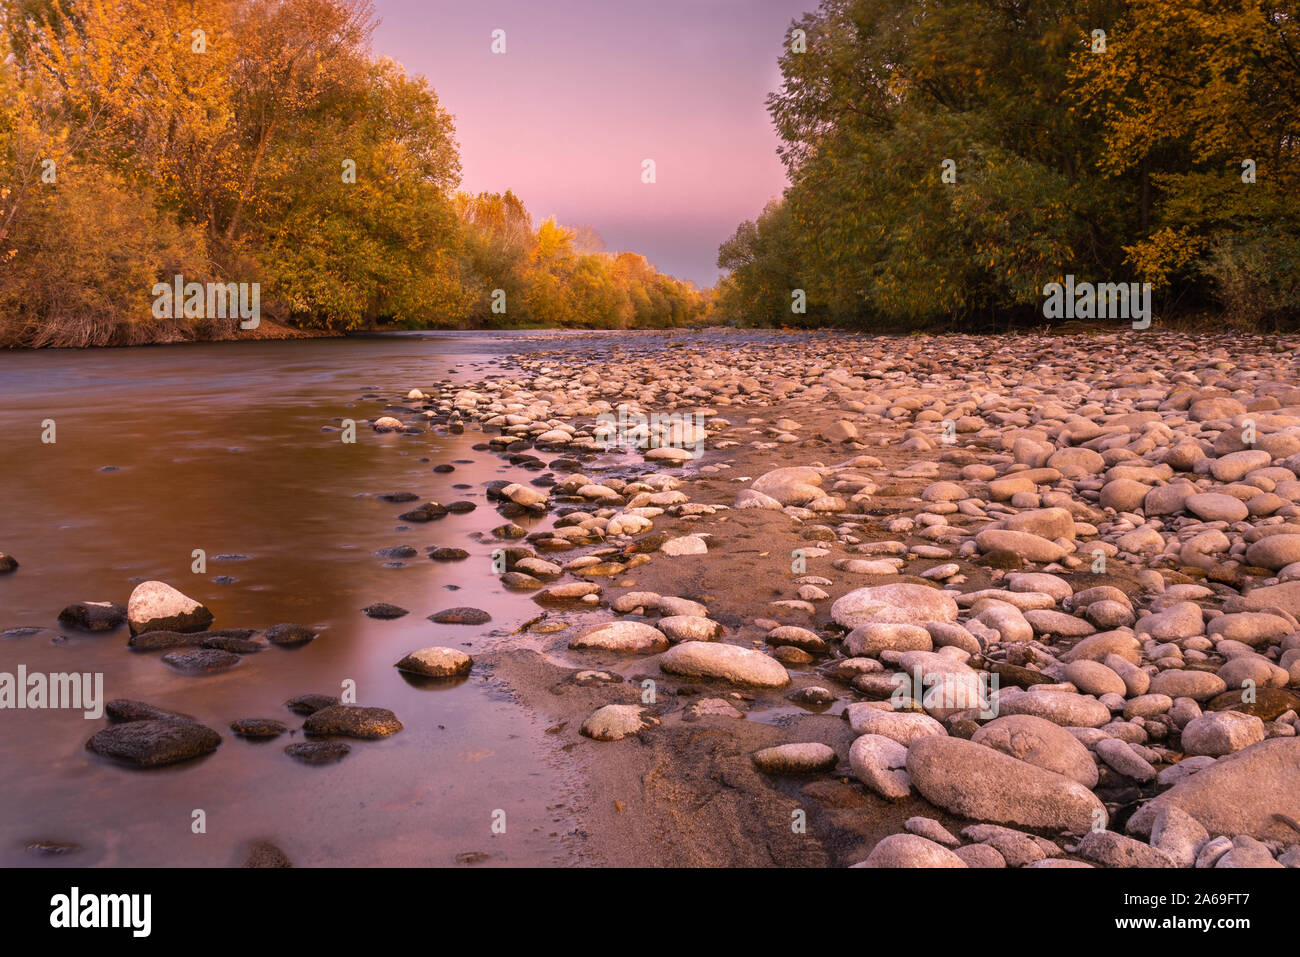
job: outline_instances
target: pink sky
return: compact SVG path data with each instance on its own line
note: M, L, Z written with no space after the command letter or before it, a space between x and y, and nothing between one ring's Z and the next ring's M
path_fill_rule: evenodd
M463 169L463 188L473 192L515 190L538 221L552 214L565 225L592 225L611 251L633 250L645 254L660 270L709 286L717 279L716 249L742 219L751 219L787 184L764 99L781 81L776 62L790 21L817 4L809 0L373 0L381 23L374 36L374 53L390 56L429 79L443 106L455 115ZM497 28L506 31L506 54L491 53L491 33ZM648 158L656 162L657 183L641 183L641 163Z

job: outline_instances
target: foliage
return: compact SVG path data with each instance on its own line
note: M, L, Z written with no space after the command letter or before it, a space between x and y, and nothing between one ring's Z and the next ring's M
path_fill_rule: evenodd
M698 322L708 306L703 293L651 270L628 270L612 255L588 251L599 241L587 234L579 253L572 232L550 221L537 228L513 193L472 197L456 193L461 173L453 120L426 81L368 50L375 21L368 0L0 0L0 345L92 345L229 334L229 324L153 319L149 290L179 273L188 280L259 283L263 314L289 325L341 331L395 324L413 328L493 323L609 326ZM495 289L506 290L506 314L490 311Z
M807 37L806 52L788 45L780 61L784 84L768 101L792 184L754 223L745 223L720 249L719 265L731 272L719 289L718 310L736 321L791 322L791 289L807 291L809 320L863 324L969 322L997 314L1030 318L1040 313L1043 286L1071 273L1086 281L1151 281L1167 303L1195 309L1216 304L1235 315L1274 320L1295 312L1296 258L1288 243L1298 223L1296 109L1300 102L1300 5L1291 0L1102 0L1085 4L1048 0L1032 4L999 0L826 0L795 24ZM1242 182L1242 160L1256 161L1257 182ZM952 160L955 182L944 182L944 160ZM1097 29L1105 30L1104 51L1093 40Z

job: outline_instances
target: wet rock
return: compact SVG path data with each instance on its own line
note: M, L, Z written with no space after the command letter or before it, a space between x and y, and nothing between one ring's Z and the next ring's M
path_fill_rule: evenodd
M408 610L389 603L376 603L367 606L363 609L363 613L372 619L389 620L400 618L408 614Z
M230 723L230 727L233 732L241 737L254 738L273 738L286 732L288 728L284 723L271 719L251 719L238 719Z
M322 694L306 694L290 699L284 703L287 708L297 714L307 716L326 708L339 704L339 698Z
M427 523L443 517L449 512L447 508L435 502L427 502L414 509L401 513L398 517L400 521L410 523Z
M203 632L186 633L171 631L150 631L130 636L128 640L128 647L136 651L146 652L183 647L200 647L209 636Z
M292 864L287 854L275 845L267 841L253 841L250 845L242 866L246 868L291 868Z
M603 624L587 629L568 643L570 648L578 650L602 650L633 654L648 654L663 651L668 648L670 643L668 637L658 629L647 624L633 621L617 621Z
M429 616L428 620L442 624L455 624L480 625L491 621L491 615L485 611L471 607L462 606L444 610Z
M300 742L288 745L284 750L287 755L306 764L321 765L337 762L347 755L351 750L349 745L343 742L330 741Z
M154 631L195 632L204 630L213 620L213 614L200 603L161 581L146 581L136 586L128 600L127 615L132 634Z
M197 649L189 651L175 651L162 656L162 661L176 670L188 675L212 674L224 671L238 664L241 659L239 655L215 649Z
M412 674L433 678L450 678L463 676L469 673L473 664L472 658L467 654L456 649L435 646L417 650L405 656L394 665L398 670Z
M382 708L355 705L335 704L312 713L304 723L303 729L307 734L324 736L333 735L364 739L383 738L402 730L402 726L392 711Z
M289 623L280 623L272 626L266 630L265 636L270 643L283 647L290 647L303 645L313 640L318 636L316 631L306 626Z
M193 716L161 708L144 702L131 699L112 699L105 704L105 715L112 722L125 722L155 719L175 719L193 722Z
M168 718L151 718L116 724L97 732L87 741L86 748L94 753L142 768L152 768L193 759L216 750L221 741L220 734L197 722Z
M58 616L58 621L65 626L91 632L101 632L114 630L127 622L127 610L124 606L111 602L92 602L76 602L64 608Z

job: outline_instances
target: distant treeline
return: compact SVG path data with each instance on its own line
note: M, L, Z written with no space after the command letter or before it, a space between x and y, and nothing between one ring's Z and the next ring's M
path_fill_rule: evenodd
M0 0L0 344L40 346L120 344L231 335L239 318L159 313L153 289L182 275L185 283L259 284L261 317L291 327L344 330L390 325L422 327L563 325L597 327L676 326L701 321L708 304L706 293L658 272L636 254L608 255L591 235L547 221L536 226L513 193L468 195L457 191L461 172L452 119L425 80L369 53L374 11L362 0Z
M731 272L718 288L717 315L742 323L847 324L869 327L980 324L993 318L1043 321L1044 286L1072 274L1081 282L1150 282L1158 316L1197 315L1264 329L1296 321L1300 308L1300 4L1293 0L944 0L827 0L792 26L781 61L783 87L768 99L792 186L720 247L719 266ZM794 312L798 289L806 299L806 312Z

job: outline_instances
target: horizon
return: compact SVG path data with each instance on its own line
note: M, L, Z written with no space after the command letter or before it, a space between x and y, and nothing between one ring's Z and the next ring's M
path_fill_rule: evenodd
M777 60L786 29L816 0L666 0L653 11L632 7L607 8L587 0L560 0L543 10L519 0L490 0L469 11L445 0L431 4L408 0L373 0L377 20L372 50L427 78L441 105L454 116L462 169L461 189L473 193L514 191L538 223L553 215L562 226L593 228L610 252L640 252L659 270L707 289L725 272L716 266L718 246L745 220L753 220L788 184L765 99L781 82ZM506 30L506 54L491 53L492 30ZM585 51L556 70L553 58L567 47ZM656 183L641 183L641 162L655 159Z

